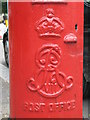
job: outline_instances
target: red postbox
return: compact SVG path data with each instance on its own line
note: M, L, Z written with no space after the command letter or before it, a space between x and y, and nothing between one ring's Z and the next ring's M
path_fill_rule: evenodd
M83 2L70 2L64 1L60 2L50 1L41 2L39 0L31 2L9 2L9 38L10 46L9 44L10 50L10 117L13 118L82 118L82 94L83 72Z

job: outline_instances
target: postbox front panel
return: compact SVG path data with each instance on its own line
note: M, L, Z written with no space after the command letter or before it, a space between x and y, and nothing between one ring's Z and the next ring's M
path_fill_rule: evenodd
M11 94L10 101L10 117L21 118L82 118L82 90L83 68L83 3L65 2L60 2L56 3L50 2L49 3L31 2L32 3L26 2L28 3L9 3L9 25L10 47L10 96Z

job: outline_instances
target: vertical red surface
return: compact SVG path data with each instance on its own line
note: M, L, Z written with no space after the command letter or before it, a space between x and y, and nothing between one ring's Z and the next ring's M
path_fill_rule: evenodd
M76 3L72 2L64 3L28 3L30 2L22 3L15 3L11 2L13 3L9 3L9 40L10 46L9 44L10 50L10 117L21 118L82 118L82 94L83 72L83 3Z

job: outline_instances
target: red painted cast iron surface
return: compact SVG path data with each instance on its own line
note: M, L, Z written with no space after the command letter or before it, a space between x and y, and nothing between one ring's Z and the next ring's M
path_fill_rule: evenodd
M82 93L83 71L83 3L68 2L52 3L54 2L48 3L40 3L38 2L34 3L30 2L22 3L15 3L11 2L13 3L9 3L9 38L10 46L9 44L10 50L10 117L21 118L82 118Z

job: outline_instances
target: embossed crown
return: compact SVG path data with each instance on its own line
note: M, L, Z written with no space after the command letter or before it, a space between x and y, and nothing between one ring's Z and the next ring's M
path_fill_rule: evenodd
M57 17L55 17L54 12L54 10L50 8L46 10L46 16L42 17L36 24L36 29L39 34L40 37L50 36L49 37L51 36L54 37L60 37L60 34L63 29L64 29L64 25L62 21Z

